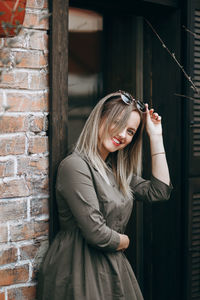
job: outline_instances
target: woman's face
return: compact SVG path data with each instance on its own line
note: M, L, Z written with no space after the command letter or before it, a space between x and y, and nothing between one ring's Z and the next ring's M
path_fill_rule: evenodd
M103 139L102 143L99 148L100 154L103 160L105 160L109 153L112 152L125 148L132 140L135 133L139 126L140 122L140 116L138 112L136 111L132 111L125 127L125 128L113 136L112 133L112 128L114 127L109 128L109 132L108 136ZM105 124L105 120L103 120L100 127L99 132L99 140L101 140L103 135Z

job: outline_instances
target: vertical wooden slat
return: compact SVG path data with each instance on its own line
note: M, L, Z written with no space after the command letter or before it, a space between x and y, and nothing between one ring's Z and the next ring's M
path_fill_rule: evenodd
M189 185L189 197L190 203L189 201L188 218L189 222L188 223L188 243L187 266L187 300L195 300L200 299L200 177L196 178L191 178L188 183Z
M50 53L50 62L49 60L50 68L49 72L50 74L50 92L49 135L49 140L50 176L49 180L50 198L50 240L52 240L58 229L58 223L57 210L55 198L55 190L56 174L59 163L67 154L67 123L68 79L68 0L56 0L52 1L49 1L50 10L52 14L50 22L51 25L50 30L50 39L49 43Z

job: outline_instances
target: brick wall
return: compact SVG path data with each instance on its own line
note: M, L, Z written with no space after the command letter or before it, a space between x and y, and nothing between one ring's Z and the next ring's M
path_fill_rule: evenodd
M48 15L47 0L27 0L27 5L24 26L19 35L9 43L10 39L0 39L1 55L7 54L11 60L10 64L10 70L3 72L0 82L0 300L14 300L35 299L35 295L38 267L48 246L48 199L49 195L48 186L48 138L47 134L48 124L47 120L48 112L48 55L47 40L48 18L41 19L42 15Z

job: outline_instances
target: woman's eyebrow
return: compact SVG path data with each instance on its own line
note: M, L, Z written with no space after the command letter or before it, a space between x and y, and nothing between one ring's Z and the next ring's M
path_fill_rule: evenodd
M136 128L130 127L128 128L131 129L136 132Z

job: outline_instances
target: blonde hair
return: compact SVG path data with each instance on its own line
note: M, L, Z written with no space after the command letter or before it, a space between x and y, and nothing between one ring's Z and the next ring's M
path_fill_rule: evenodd
M142 169L142 134L144 126L143 115L137 108L134 103L134 102L130 105L125 104L122 100L119 92L113 93L106 96L99 101L90 114L89 118L88 118L76 144L75 149L76 150L86 156L87 158L99 172L106 182L110 184L108 177L106 172L109 168L105 161L101 157L98 149L103 140L109 133L109 129L112 124L113 128L113 134L119 132L122 128L126 126L127 121L132 111L137 111L140 115L140 124L130 144L128 144L125 148L109 154L109 157L111 161L113 171L120 189L126 197L131 197L132 195L130 184L133 173L137 175L141 175ZM99 142L99 130L103 117L105 121L104 133ZM117 120L117 123L114 123L113 120Z

